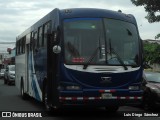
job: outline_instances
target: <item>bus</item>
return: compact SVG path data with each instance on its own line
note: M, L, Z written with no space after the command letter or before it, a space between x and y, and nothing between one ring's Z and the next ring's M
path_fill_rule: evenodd
M23 99L27 98L27 96L31 96L37 100L43 102L47 110L55 110L63 106L88 106L103 107L111 111L117 111L120 106L137 104L141 103L143 91L141 85L142 81L143 67L142 44L138 30L138 28L135 17L130 14L126 14L119 11L115 11L103 9L89 8L80 8L60 9L56 8L42 18L26 30L16 38L16 78L15 83L19 90Z

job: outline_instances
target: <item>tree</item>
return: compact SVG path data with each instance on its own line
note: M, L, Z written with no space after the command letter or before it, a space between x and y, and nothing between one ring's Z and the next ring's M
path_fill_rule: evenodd
M156 63L160 63L160 51L159 53L160 49L160 45L157 43L153 43L145 42L144 44L143 42L144 49L143 47L144 51L144 59L146 62L151 64Z
M144 6L146 12L148 13L146 17L145 17L148 21L149 23L160 22L160 15L157 14L160 12L160 0L131 0L133 4L135 4L137 6ZM160 34L159 33L156 37L155 35L155 39L156 39L160 38Z
M131 0L133 4L135 4L137 6L144 6L146 12L148 12L148 15L146 17L150 23L157 22L159 22L160 20L160 15L157 15L157 12L160 12L160 0Z
M160 34L157 34L157 36L155 36L155 40L156 39L160 38Z

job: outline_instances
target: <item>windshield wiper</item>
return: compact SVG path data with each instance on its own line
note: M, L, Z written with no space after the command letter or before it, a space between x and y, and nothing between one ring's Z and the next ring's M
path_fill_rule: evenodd
M121 58L117 52L112 48L111 44L111 40L109 39L110 52L110 54L113 53L115 54L117 58L120 63L124 68L124 70L128 70L127 66L126 66Z
M100 51L100 47L97 47L92 55L89 59L85 65L84 63L83 69L86 69L90 63L91 63L93 59L96 55L98 51L99 49Z

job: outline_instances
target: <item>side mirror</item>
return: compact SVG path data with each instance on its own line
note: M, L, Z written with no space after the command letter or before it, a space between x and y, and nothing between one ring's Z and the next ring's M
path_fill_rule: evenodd
M152 67L145 62L143 62L143 68L146 69L154 69Z
M61 47L59 45L55 45L54 47L53 45L53 51L54 53L59 54L61 51Z

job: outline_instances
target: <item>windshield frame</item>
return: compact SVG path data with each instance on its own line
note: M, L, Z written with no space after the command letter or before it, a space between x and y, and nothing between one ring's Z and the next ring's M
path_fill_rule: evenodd
M107 54L110 54L106 51L107 49L108 44L109 44L107 39L108 39L106 36L106 32L104 31L106 31L104 20L105 19L115 20L125 22L123 23L128 23L134 25L136 31L135 31L137 34L137 43L138 51L137 49L138 53L139 57L138 56L138 61L136 65L130 64L123 64L126 66L139 67L141 64L142 58L141 53L142 55L141 48L142 50L141 45L141 41L139 40L141 40L139 36L139 32L136 24L130 22L117 19L105 18L98 18L96 19L101 19L102 21L102 25L104 38L105 46L105 53L106 55L105 60L106 60L105 64L97 64L97 63L95 64L91 62L91 63L88 64L91 65L98 65L102 66L100 65L105 66L103 65L112 66L122 66L122 64L118 63L120 64L109 64L107 61ZM66 50L64 44L65 44L64 31L64 21L67 20L76 19L74 18L65 18L67 19L63 19L62 22L62 31L63 39L62 37L63 41L64 51L63 50L64 54L64 58L63 56L64 60L64 63L67 65L85 65L89 59L85 60L87 61L83 63L75 63L71 62L73 63L69 62L71 63L66 62L65 54ZM83 18L86 19L95 19L93 18Z

